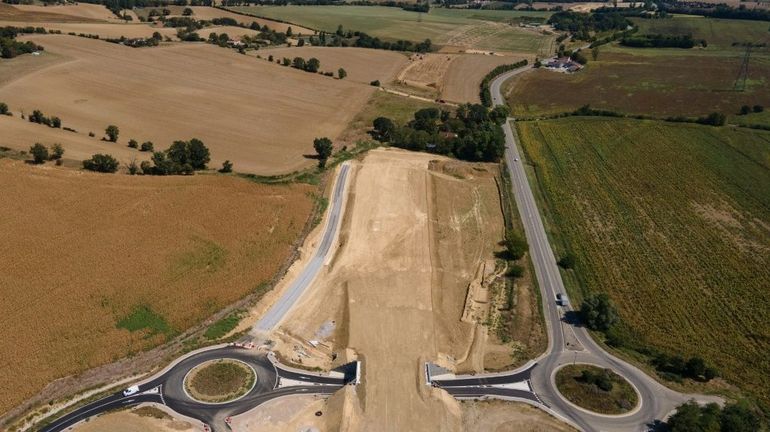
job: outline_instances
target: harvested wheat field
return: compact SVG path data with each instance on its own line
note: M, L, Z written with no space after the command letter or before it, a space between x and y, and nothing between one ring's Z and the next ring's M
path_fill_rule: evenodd
M397 79L400 84L432 92L437 96L448 101L459 103L479 103L479 87L484 76L498 66L517 62L521 58L509 56L476 54L451 54L438 53L434 54L414 54L410 56L408 64L399 72Z
M332 353L353 349L366 363L362 385L355 389L359 396L346 399L347 410L361 411L359 430L376 431L411 430L460 430L460 407L447 393L424 385L421 373L423 362L437 360L448 367L464 370L482 370L486 340L484 328L474 322L463 320L463 309L469 286L490 260L494 263L494 253L503 234L503 223L494 175L498 166L463 163L434 155L393 150L373 150L356 169L351 181L340 238L340 246L330 264L315 282L313 290L292 313L279 330L279 353L285 360L309 366L329 367ZM299 357L295 345L312 357ZM307 340L320 340L316 349L309 345Z
M451 65L443 79L442 94L442 98L449 101L460 103L479 103L480 84L484 77L497 66L516 63L522 59L521 57L502 56L477 54L466 54L457 56L452 62Z
M231 39L239 39L245 36L252 36L260 34L258 31L240 27L236 26L212 26L210 27L206 27L195 32L205 39L212 33L220 34L223 33L227 34Z
M149 159L151 153L129 148L124 144L118 144L102 141L96 137L88 137L87 132L79 133L74 133L29 122L18 117L0 116L0 130L4 131L0 139L0 146L2 146L21 151L28 151L33 144L40 143L50 148L55 143L61 144L65 151L64 158L79 161L90 158L93 154L100 153L110 154L122 163L128 163L134 159L138 161Z
M0 340L0 412L5 412L55 379L110 362L160 342L193 325L269 280L290 255L293 246L313 207L309 185L261 185L232 177L205 175L174 177L139 177L90 173L46 165L37 167L5 159L0 161L0 182L3 186L0 214L3 240L0 244L0 326L3 330Z
M193 17L200 20L210 20L216 18L232 18L242 24L249 25L253 22L257 22L261 26L267 25L269 28L278 32L286 32L290 26L294 35L300 34L307 35L311 35L315 33L314 31L297 25L284 23L267 19L259 18L206 6L194 6L190 7L193 11ZM173 5L170 9L173 14L181 14L184 7L177 7L177 11Z
M407 62L407 57L402 54L391 51L356 48L326 47L295 47L291 48L278 48L255 51L252 55L260 55L263 59L267 59L269 55L273 55L275 59L302 57L306 59L313 57L319 59L321 66L321 71L333 72L336 77L338 68L344 68L348 75L345 80L368 84L372 81L377 80L386 83L392 80L398 72Z
M154 48L137 49L95 40L58 35L43 35L26 38L46 47L46 52L69 57L74 60L37 71L0 87L0 98L16 111L37 109L59 116L65 124L79 131L103 132L107 125L114 124L120 128L119 146L131 139L154 141L156 149L165 149L175 140L198 137L211 149L213 167L228 159L234 162L236 171L269 174L285 173L311 165L315 162L302 156L312 152L312 140L323 135L335 139L345 128L375 90L371 87L321 76L256 60L227 49L205 44L176 44Z
M67 22L43 21L26 21L22 22L10 21L0 21L0 26L24 26L31 25L37 27L42 27L49 31L53 30L60 31L65 34L70 33L92 35L97 35L101 38L119 38L123 36L127 38L147 38L152 36L154 32L158 32L164 36L176 39L176 30L172 28L155 27L148 24L140 23L129 24L117 23L103 23L85 22L81 23ZM44 48L49 48L44 45Z
M30 6L12 5L0 2L0 20L17 22L17 26L19 21L32 23L45 22L94 22L99 20L76 15L78 14L62 14L60 8L48 7L38 7L43 10L30 10Z
M53 14L62 15L76 19L83 19L86 21L124 21L103 5L98 4L80 3L79 4L57 5L46 6L34 5L14 5L15 8L23 12L36 15L45 14Z

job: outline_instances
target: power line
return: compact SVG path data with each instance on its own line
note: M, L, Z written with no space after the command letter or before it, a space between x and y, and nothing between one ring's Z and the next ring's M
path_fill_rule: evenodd
M746 46L746 50L739 70L738 75L735 81L733 90L739 92L743 92L745 89L748 76L748 69L750 60L751 50L753 45L749 42Z

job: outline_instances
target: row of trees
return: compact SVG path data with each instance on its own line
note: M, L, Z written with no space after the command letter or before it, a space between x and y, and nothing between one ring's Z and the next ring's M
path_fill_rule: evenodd
M16 56L44 50L42 46L36 44L30 41L20 42L15 39L18 34L23 33L45 33L46 31L42 28L27 27L23 28L9 26L7 27L0 27L0 57L8 59L16 57Z
M55 161L59 165L65 150L63 148L60 144L54 144L50 151L47 147L40 143L36 143L31 147L29 152L32 157L32 162L35 164L41 164L47 161Z
M188 141L175 141L165 152L154 152L151 161L143 161L139 167L144 175L188 175L192 174L196 171L206 169L207 165L210 160L210 151L201 140L194 138ZM129 166L129 171L136 168Z
M754 105L752 108L748 105L744 105L740 108L739 115L747 115L753 112L754 113L760 113L764 111L764 107L761 105Z
M494 78L508 71L520 68L527 65L527 60L523 60L512 64L498 66L485 75L480 85L480 99L483 105L487 107L492 107L492 98L489 85Z
M43 124L55 128L61 128L62 123L60 118L56 116L47 117L39 110L34 110L33 113L28 116L28 120L33 123Z
M574 39L581 40L592 41L594 33L612 31L625 30L631 26L631 22L620 13L616 12L584 13L569 11L562 11L554 14L549 18L548 23L554 26L557 30L570 32Z
M715 403L701 406L692 400L678 407L676 412L666 422L666 429L670 432L755 432L761 430L761 421L757 413L744 403L738 403L728 404L722 408Z
M383 117L375 119L373 123L373 135L377 139L397 147L418 151L424 151L453 156L463 160L497 162L502 157L505 147L505 138L501 126L508 114L508 107L497 107L490 109L480 104L464 104L459 107L454 114L434 108L426 108L415 112L413 120L403 126L398 126L390 119Z
M625 46L637 48L682 48L687 49L692 48L697 44L690 34L681 36L673 35L653 34L655 35L645 35L629 37L625 37L621 39L620 44ZM706 40L700 40L696 42L704 47L708 46Z

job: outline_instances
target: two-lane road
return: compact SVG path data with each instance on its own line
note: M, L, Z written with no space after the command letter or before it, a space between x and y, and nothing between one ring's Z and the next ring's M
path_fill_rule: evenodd
M543 301L544 313L549 341L548 348L531 370L531 390L539 397L540 405L567 419L585 431L647 431L655 420L661 420L678 405L692 398L702 401L718 401L719 398L680 394L665 387L634 366L610 354L594 341L584 327L566 322L563 317L571 309L569 305L561 306L556 304L556 295L566 292L556 260L548 239L544 224L526 174L524 156L519 150L513 126L514 119L510 117L503 127L506 140L506 163L512 182L514 195L529 245L529 252ZM619 416L606 416L592 413L578 408L565 400L557 391L554 380L554 373L562 366L573 362L588 363L611 369L627 379L639 391L640 405L628 414ZM532 68L528 66L502 74L492 81L490 87L493 103L497 105L506 105L500 88L507 79ZM488 390L484 376L476 376L477 386L472 390L466 388L465 393L480 393L488 397L498 397L499 389Z

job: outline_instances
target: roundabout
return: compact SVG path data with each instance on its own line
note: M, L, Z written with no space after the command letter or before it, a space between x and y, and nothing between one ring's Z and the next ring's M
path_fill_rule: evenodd
M242 361L228 358L225 358L206 362L196 366L187 373L184 380L184 391L189 398L202 403L217 404L235 401L243 397L253 389L257 382L257 375L253 368Z
M621 416L633 414L641 407L641 400L638 392L631 383L610 369L590 364L581 363L564 365L554 371L554 385L562 398L577 408L596 415Z

